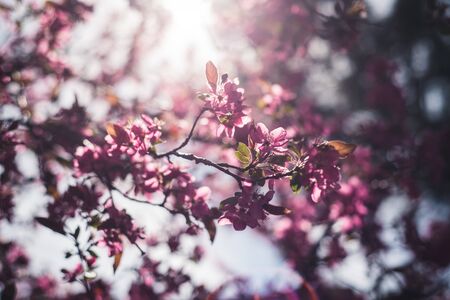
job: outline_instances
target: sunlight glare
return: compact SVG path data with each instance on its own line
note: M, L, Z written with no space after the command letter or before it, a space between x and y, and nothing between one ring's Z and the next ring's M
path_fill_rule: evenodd
M168 62L168 67L176 72L182 72L186 70L189 65L202 64L207 61L213 59L217 59L217 52L214 46L211 34L211 6L209 2L205 0L192 0L188 1L170 0L165 0L161 3L167 10L170 18L167 31L162 42L161 51L164 60Z

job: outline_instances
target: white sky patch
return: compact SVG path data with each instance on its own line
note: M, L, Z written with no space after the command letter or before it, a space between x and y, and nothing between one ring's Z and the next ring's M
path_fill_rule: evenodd
M416 76L420 77L426 74L427 70L428 70L429 66L430 57L432 52L432 43L426 40L422 40L415 44L412 49L411 60L412 68Z
M407 211L410 205L410 202L406 195L395 195L387 198L380 205L376 214L376 219L379 224L391 225L400 219Z
M310 56L314 59L322 60L327 58L330 54L330 50L329 43L326 41L320 38L313 38L309 43L308 52Z
M355 287L361 290L369 290L372 285L372 281L370 277L369 267L365 256L363 252L358 252L348 256L343 260L341 264L336 267L333 271L334 274L339 281Z
M124 0L108 1L109 0L96 3L92 17L86 22L81 23L74 29L72 41L68 44L68 60L77 73L88 79L95 79L102 72L111 73L120 70L128 60L128 52L135 33L138 28L142 16L135 10L129 7L128 3ZM102 42L101 46L97 45Z
M406 265L411 262L414 258L414 253L411 251L407 250L403 248L391 248L381 253L380 254L382 259L385 267L390 268L397 268L402 267Z
M22 150L17 152L16 159L15 157L15 162L20 172L24 177L29 178L38 178L39 176L39 170L38 159L35 153L32 151L28 149L24 149Z
M440 84L440 82L433 82L427 86L424 95L424 108L427 118L431 121L438 121L442 119L445 107L446 107L446 99L445 99L448 94L445 89L443 84Z
M0 106L0 118L1 120L8 119L20 119L22 118L22 114L20 110L17 106L9 104L2 104L2 106Z
M290 269L284 261L279 249L275 248L267 239L256 231L248 228L243 231L235 231L227 226L218 226L218 233L215 241L212 246L211 253L215 258L218 264L231 271L232 274L240 275L249 279L249 287L250 291L261 292L267 291L270 284L279 289L284 288L288 286L292 287L298 286L301 282L300 276Z
M370 10L370 15L374 18L379 20L388 17L393 11L396 1L397 0L366 0L366 2Z
M167 10L169 18L168 26L162 40L158 42L159 46L150 59L149 63L152 62L162 63L166 72L172 76L178 77L187 72L189 67L200 65L201 67L209 60L218 61L218 52L213 42L211 34L212 30L212 19L211 2L204 0L194 0L188 1L166 0L161 2L162 6ZM153 65L148 67L153 69ZM203 73L203 68L199 68Z

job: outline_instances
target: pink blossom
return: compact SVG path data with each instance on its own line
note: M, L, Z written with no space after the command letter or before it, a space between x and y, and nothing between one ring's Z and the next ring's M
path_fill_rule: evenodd
M69 271L65 269L60 270L64 273L64 275L63 279L69 282L74 282L84 271L83 267L81 263L78 263L73 270Z
M312 147L305 155L305 158L302 166L299 170L298 174L293 177L292 182L298 183L298 186L304 186L311 192L310 196L313 201L317 202L322 198L324 194L340 188L338 182L340 178L339 168L337 165L339 158L339 154L331 147L321 145Z
M128 129L116 124L108 125L108 134L105 138L105 140L109 145L108 154L112 156L117 156L123 153L132 156L137 153L142 156L146 155L152 147L160 142L161 132L160 125L162 124L156 119L154 120L147 115L141 114L141 120L135 120Z
M260 221L264 220L268 214L264 209L264 205L269 203L274 195L274 190L269 190L266 194L262 194L257 191L254 191L254 187L248 183L243 186L242 192L237 192L230 202L225 204L222 209L223 213L219 220L220 225L229 222L233 225L234 229L239 231L244 230L247 226L254 228L260 225Z
M136 225L130 215L127 214L125 210L118 210L111 202L106 204L105 210L108 214L109 218L102 222L98 229L103 231L104 235L102 240L100 244L106 246L109 251L109 255L112 256L123 251L123 246L121 238L121 235L125 236L131 243L135 243L139 239L144 239L144 230Z
M250 110L247 106L243 104L244 99L243 95L245 90L238 88L237 84L227 80L216 92L205 99L207 102L206 107L213 111L220 123L217 129L217 136L221 136L224 132L227 137L233 137L235 132L235 127L242 128L252 120L249 116Z
M268 128L262 123L258 123L250 128L249 137L249 144L253 146L260 154L262 156L272 153L279 154L283 154L287 152L287 143L288 145L287 133L285 129L281 127L279 127L269 132Z
M153 193L157 191L161 188L161 184L162 178L159 168L153 164L148 162L148 160L144 159L139 162L136 161L133 165L132 174L135 187L135 194L140 193L149 194Z
M210 214L210 210L207 204L207 202L211 196L211 191L209 187L203 186L205 187L201 187L196 190L194 198L192 202L191 209L193 216L198 219L202 218L209 215Z

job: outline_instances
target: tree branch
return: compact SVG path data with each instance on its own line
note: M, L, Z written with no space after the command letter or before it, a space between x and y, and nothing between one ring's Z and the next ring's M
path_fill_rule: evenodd
M174 152L173 154L178 157L188 160L193 161L197 164L201 163L202 164L213 167L232 177L236 180L238 184L241 189L243 188L242 183L242 182L246 180L246 179L232 172L224 167L209 160L205 158L197 156L193 154L188 154L184 153Z
M200 112L195 119L190 131L188 135L184 141L177 147L167 152L160 154L153 154L151 155L155 158L160 158L169 156L174 154L179 150L185 147L189 142L192 137L196 126L199 120L203 114L204 113L209 110L207 108L203 108Z

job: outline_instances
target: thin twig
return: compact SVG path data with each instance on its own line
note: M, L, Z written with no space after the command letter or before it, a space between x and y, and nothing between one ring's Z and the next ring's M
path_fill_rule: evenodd
M139 203L163 208L167 211L173 215L180 214L184 216L188 225L192 224L192 221L188 212L187 211L179 210L175 210L165 206L166 202L167 202L168 194L165 194L165 196L164 200L160 203L154 203L143 200L141 200L131 196L112 185L110 185L109 189L116 191L129 200Z
M235 169L239 171L244 172L245 170L246 169L236 166L225 163L217 163L217 165L227 168L230 168Z
M263 177L258 180L266 180L275 179L279 179L290 176L294 175L296 169L294 169L287 172L282 173L278 173L264 177Z
M243 188L242 182L246 180L246 179L232 172L224 167L217 164L205 158L197 156L193 154L174 152L173 154L178 157L188 160L193 161L197 164L201 163L202 164L213 167L232 177L236 180L238 184L241 189Z
M155 158L158 158L167 157L174 154L179 150L180 150L186 146L189 142L192 137L196 126L201 116L209 109L203 108L200 112L195 119L190 131L188 135L184 141L177 147L167 152L160 154L153 154L154 159Z
M73 235L74 240L76 249L77 249L77 254L79 257L83 266L83 270L85 269L84 265L86 265L86 269L88 269L88 266L86 258L82 251L79 243L75 235ZM80 280L83 285L90 300L94 300L94 296L92 292L92 290L89 283L87 279L83 277L84 278Z

